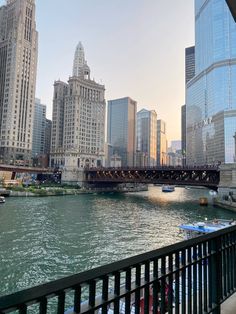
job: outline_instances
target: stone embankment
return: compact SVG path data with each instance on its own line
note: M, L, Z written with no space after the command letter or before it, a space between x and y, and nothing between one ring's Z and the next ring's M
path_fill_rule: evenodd
M70 190L62 189L54 190L40 189L39 191L35 190L34 192L30 191L17 191L11 190L9 196L16 197L23 197L48 196L56 196L73 195L79 194L81 193L80 190L74 189L75 190L71 189Z

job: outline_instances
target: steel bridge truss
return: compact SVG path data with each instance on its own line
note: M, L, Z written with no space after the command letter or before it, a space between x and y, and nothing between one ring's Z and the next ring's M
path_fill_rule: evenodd
M217 189L220 179L220 170L216 167L193 167L189 168L185 167L159 167L157 168L104 168L100 169L94 168L85 170L85 181L90 184L106 184L135 183L163 184L180 185L203 186L208 187L212 189Z

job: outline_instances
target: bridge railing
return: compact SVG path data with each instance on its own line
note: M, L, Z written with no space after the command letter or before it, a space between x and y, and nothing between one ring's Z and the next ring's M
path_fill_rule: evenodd
M221 303L236 291L236 225L216 232L172 245L84 272L9 295L0 298L0 313L16 312L21 314L26 313L71 313L167 313L220 313Z

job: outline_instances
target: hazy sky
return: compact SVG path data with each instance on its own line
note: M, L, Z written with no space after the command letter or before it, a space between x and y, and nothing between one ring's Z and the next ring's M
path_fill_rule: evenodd
M144 108L157 110L158 118L166 121L169 140L180 139L181 106L185 100L184 77L184 58L185 48L194 44L194 0L65 0L36 0L37 24L37 29L39 33L39 44L37 90L36 95L47 107L47 115L51 119L52 106L53 84L54 80L60 79L66 82L71 74L75 47L80 40L85 48L85 56L91 71L91 76L99 83L105 84L106 92L106 100L129 96L138 102L138 110Z

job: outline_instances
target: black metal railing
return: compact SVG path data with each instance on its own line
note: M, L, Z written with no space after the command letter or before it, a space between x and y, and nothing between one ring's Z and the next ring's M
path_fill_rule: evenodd
M0 313L16 312L21 314L26 313L103 313L156 313L184 313L188 314L195 313L220 313L221 304L236 291L236 226L232 226L222 230L156 250L107 265L65 278L9 295L0 298Z

